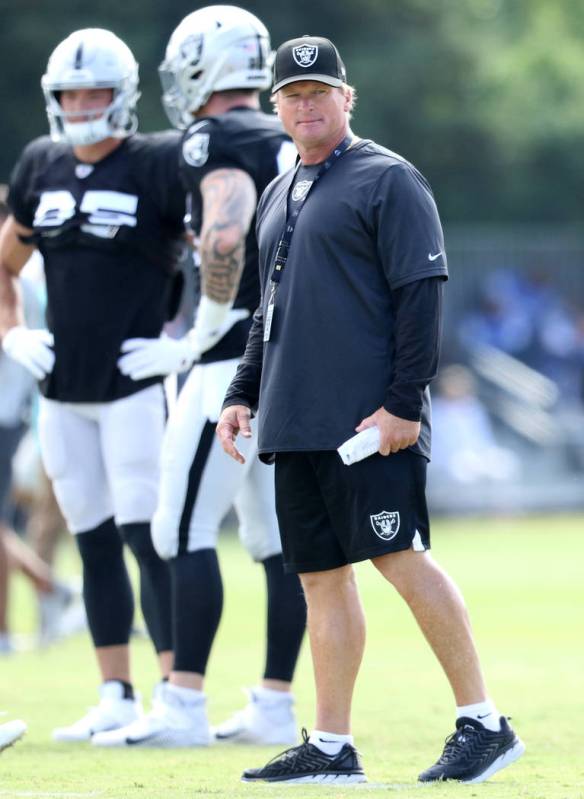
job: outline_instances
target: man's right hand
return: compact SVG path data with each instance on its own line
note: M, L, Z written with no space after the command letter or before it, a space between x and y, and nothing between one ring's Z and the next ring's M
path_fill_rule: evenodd
M6 354L29 370L37 380L42 380L52 371L55 361L55 355L53 349L54 337L47 329L30 329L23 326L14 326L7 331L2 340L2 348Z
M216 430L217 435L225 452L241 464L245 464L245 458L236 447L234 442L239 433L246 438L250 438L252 434L250 426L251 412L247 406L239 405L235 405L225 408L221 414Z

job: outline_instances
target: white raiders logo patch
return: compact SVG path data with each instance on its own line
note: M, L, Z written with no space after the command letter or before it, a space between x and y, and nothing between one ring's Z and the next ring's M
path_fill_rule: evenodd
M312 181L304 180L298 182L294 187L292 193L292 199L295 203L301 200L306 196L312 185Z
M389 541L395 538L400 528L400 516L399 512L391 512L383 511L378 514L370 516L371 525L376 535L385 541Z
M199 133L197 132L184 142L182 151L185 161L190 165L196 167L200 167L204 165L208 159L209 155L209 145L210 135L207 133Z
M294 60L300 67L307 68L314 64L318 56L318 46L305 44L293 48L292 53Z

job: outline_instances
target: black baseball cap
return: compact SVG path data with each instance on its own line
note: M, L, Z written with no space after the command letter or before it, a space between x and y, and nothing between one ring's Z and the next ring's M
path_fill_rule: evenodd
M277 49L274 63L272 92L276 92L284 86L299 80L312 80L322 82L335 87L340 87L346 80L346 71L337 49L331 41L323 37L308 35L286 41Z

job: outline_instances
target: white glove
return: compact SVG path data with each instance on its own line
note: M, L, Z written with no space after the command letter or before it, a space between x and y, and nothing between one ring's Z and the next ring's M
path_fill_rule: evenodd
M228 310L222 314L223 318L222 322L213 328L209 324L209 304L219 305L203 296L195 326L183 339L173 339L164 335L157 339L134 338L125 340L121 346L122 356L118 360L118 367L123 374L135 380L185 371L205 352L215 345L237 322L248 317L250 312L246 309Z
M32 329L22 326L16 326L9 329L2 339L2 348L6 354L29 370L37 380L41 380L52 371L55 361L55 355L53 349L54 337L47 329Z
M120 372L134 380L139 380L155 376L166 375L176 372L183 372L190 367L198 355L188 337L180 339L173 339L163 334L159 339L138 338L126 339L121 346L121 352L125 353L117 361Z

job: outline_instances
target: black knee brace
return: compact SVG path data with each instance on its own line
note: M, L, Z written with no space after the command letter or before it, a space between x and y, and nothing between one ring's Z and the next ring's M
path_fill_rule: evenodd
M123 557L123 543L113 519L108 519L96 528L77 534L75 538L83 565L83 594L89 629L95 646L99 647L128 644L132 624L134 609L133 593Z
M136 558L140 573L140 598L143 615L152 641L157 652L172 650L171 589L170 569L167 563L160 558L153 547L149 523L132 523L121 525L121 531L124 539Z

